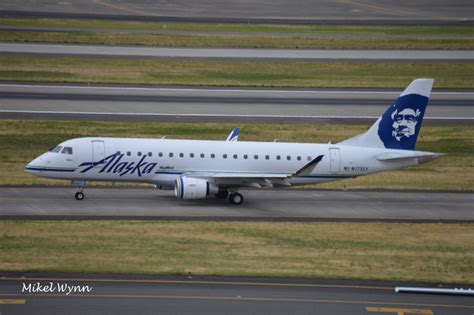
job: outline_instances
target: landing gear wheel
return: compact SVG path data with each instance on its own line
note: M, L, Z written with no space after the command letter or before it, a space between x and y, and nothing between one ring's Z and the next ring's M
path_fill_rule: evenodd
M244 200L243 196L239 193L236 192L229 195L229 202L234 205L240 205L242 204Z
M82 192L76 192L75 197L76 200L80 200L79 201L84 199L84 193Z
M227 199L229 195L229 193L227 189L225 190L219 190L214 196L218 199Z

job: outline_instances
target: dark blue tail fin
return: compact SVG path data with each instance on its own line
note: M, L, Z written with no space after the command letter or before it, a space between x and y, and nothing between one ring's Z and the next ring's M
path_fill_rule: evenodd
M340 144L376 147L383 147L389 149L395 149L414 150L423 119L433 83L433 79L417 79L413 81L366 133L344 141Z

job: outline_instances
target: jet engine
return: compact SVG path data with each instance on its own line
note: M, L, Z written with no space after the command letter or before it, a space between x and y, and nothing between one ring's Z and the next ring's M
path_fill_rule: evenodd
M180 199L201 199L207 196L216 194L219 190L218 186L207 181L203 179L194 178L190 177L179 177L175 182L174 190L175 192L175 196Z

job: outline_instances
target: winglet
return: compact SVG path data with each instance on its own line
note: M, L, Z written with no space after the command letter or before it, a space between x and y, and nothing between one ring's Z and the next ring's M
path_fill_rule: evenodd
M325 155L320 155L308 163L300 169L293 174L292 176L295 177L308 176L314 169L324 156Z
M227 142L231 142L238 141L239 132L239 128L234 128L227 138L226 140Z

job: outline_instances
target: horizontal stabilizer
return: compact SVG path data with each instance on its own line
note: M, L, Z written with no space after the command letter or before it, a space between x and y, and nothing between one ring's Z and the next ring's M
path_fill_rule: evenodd
M446 154L417 151L408 151L406 152L391 152L383 153L377 156L376 155L376 159L380 161L398 161L403 160L416 159L420 162L426 162L434 160Z

